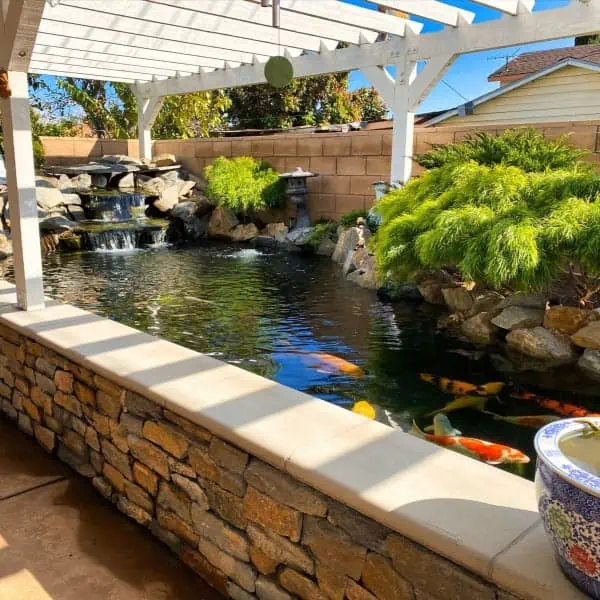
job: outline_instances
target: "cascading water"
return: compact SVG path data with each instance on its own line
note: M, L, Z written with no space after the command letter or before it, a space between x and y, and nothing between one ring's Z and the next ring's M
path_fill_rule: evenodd
M157 225L153 223L147 224L142 221L133 223L124 223L120 225L102 225L81 223L78 230L82 240L82 248L87 250L106 251L133 250L137 248L148 247L156 248L167 246L167 231L164 224Z
M132 250L140 246L138 244L141 232L134 230L108 230L106 231L84 231L82 234L83 244L84 248L92 250Z
M93 221L112 222L121 222L145 217L145 195L140 193L132 192L121 192L116 190L97 193L90 193L80 194L82 199L82 205L86 218Z

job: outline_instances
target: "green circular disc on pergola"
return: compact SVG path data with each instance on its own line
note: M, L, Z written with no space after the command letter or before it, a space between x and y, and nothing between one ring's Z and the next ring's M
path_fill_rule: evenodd
M294 73L292 64L288 58L281 56L274 56L276 57L271 57L265 65L265 69L264 71L267 82L272 86L276 88L283 88L290 84L293 78Z

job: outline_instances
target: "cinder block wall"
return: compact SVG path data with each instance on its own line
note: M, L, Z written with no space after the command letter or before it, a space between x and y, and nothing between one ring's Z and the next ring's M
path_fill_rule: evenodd
M320 177L310 180L311 199L310 208L312 219L327 218L335 219L352 210L370 208L374 200L373 182L389 178L390 169L392 136L391 129L374 129L360 132L316 134L302 134L294 133L263 136L180 140L159 140L154 142L154 154L171 153L189 170L199 175L218 156L239 156L248 155L266 160L282 173L299 167L319 173ZM101 140L90 138L60 138L44 137L43 141L48 165L68 165L94 159L105 154L121 154L138 155L138 142L134 140ZM600 165L600 121L586 122L534 124L550 140L566 135L572 143L590 152L589 160ZM485 131L496 136L509 127L470 128L472 127L454 127L416 128L414 153L426 152L434 145L458 142L478 131ZM418 175L422 170L415 164L414 174Z

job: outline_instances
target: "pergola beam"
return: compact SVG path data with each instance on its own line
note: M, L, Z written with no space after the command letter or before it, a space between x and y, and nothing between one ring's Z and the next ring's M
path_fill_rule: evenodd
M300 77L395 64L402 56L409 56L414 62L427 61L438 58L567 37L595 33L600 25L600 0L592 0L588 5L577 0L563 8L509 16L504 19L448 29L425 35L411 35L382 42L351 47L323 53L306 55L291 59L296 77ZM170 95L264 83L264 66L259 64L242 66L234 69L184 77L157 82L141 84L137 87L137 93L146 97Z
M384 8L400 11L405 13L438 22L448 26L457 27L462 19L468 23L472 22L475 16L473 12L457 8L436 0L371 0L376 4Z
M18 71L27 71L31 57L32 51L44 8L45 0L4 0L2 4L2 16L3 36L0 45L0 68Z

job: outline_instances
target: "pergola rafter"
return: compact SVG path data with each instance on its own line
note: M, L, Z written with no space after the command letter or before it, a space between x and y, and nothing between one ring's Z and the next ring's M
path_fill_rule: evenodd
M291 60L297 77L360 69L378 90L394 114L391 180L402 184L411 177L414 116L417 106L460 54L598 32L600 28L600 0L573 0L564 8L532 12L536 0L470 0L472 7L483 6L496 11L501 18L474 24L475 12L450 5L444 0L370 0L381 9L376 11L337 0L280 0L280 28L273 28L271 10L260 0L17 0L0 0L3 38L0 47L0 67L8 70L14 96L0 101L3 115L15 253L15 269L20 307L28 309L44 306L35 200L35 189L27 97L26 72L130 83L139 103L138 119L141 157L151 157L151 128L166 96L265 83L264 64L271 56L283 54ZM409 14L438 24L434 32L422 33L422 23L405 18ZM340 42L350 46L339 49Z

